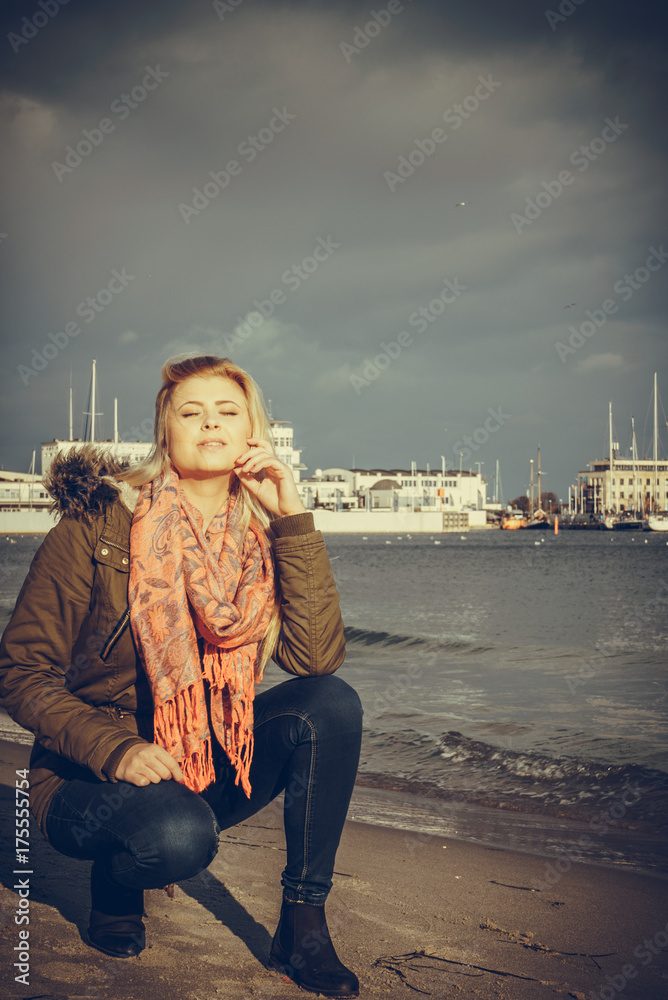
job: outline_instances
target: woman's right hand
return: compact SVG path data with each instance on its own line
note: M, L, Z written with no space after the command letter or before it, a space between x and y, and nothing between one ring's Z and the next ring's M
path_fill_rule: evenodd
M184 777L182 770L166 750L154 743L149 743L132 745L121 759L116 769L115 778L138 786L145 786L151 783L157 783L164 779L173 779L183 783Z

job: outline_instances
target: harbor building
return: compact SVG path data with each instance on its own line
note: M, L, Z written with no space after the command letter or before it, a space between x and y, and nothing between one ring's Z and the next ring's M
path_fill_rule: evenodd
M419 469L412 463L411 469L347 469L339 468L317 469L313 477L299 482L300 497L307 509L325 508L335 511L357 510L378 511L428 511L484 510L487 505L486 482L480 474L469 471Z
M668 460L641 459L634 462L630 459L615 458L613 453L612 469L609 458L589 462L587 471L578 472L578 509L584 514L593 514L633 512L642 515L658 510L668 509Z
M653 382L653 418L652 457L639 456L635 430L635 420L631 417L631 453L629 457L619 457L619 444L614 438L612 403L608 406L608 458L587 463L589 470L578 472L576 509L585 514L605 514L618 515L632 513L641 518L651 514L668 510L668 460L660 458L659 423L658 417L659 403L657 376L655 371Z
M275 451L278 458L291 469L296 483L300 483L301 472L307 468L301 461L301 451L293 446L294 429L288 421L270 419L270 424ZM271 400L268 405L271 407Z

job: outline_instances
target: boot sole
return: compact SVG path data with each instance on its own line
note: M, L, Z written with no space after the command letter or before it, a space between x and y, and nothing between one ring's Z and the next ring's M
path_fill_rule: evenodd
M119 954L119 953L105 948L92 940L86 932L85 941L86 943L93 948L103 953L112 957L124 960L132 959L138 957L144 949L141 949L136 955L126 954Z
M268 962L268 968L286 977L303 991L311 993L313 995L323 996L335 1000L346 1000L346 998L355 998L359 996L359 990L352 992L331 991L317 990L303 985L296 979L289 975L285 966L278 960L270 958Z

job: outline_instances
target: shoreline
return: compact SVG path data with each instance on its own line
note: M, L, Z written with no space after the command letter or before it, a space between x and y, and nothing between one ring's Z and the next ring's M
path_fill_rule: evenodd
M425 837L436 836L489 849L505 850L543 860L546 866L554 866L557 862L599 867L611 871L628 871L668 882L668 850L665 839L633 828L593 826L587 821L542 814L494 808L456 801L422 799L404 792L393 792L365 784L356 782L348 818L368 825L400 830L411 835ZM394 803L401 809L400 820L395 819L392 812Z
M650 875L576 863L544 885L546 858L425 834L347 821L337 856L333 890L327 905L328 921L340 958L360 976L360 996L408 999L418 990L435 997L458 995L485 1000L539 1000L546 997L612 997L668 999L668 900L663 881ZM41 995L62 1000L88 997L191 1000L218 998L303 996L295 987L264 967L280 906L280 876L285 854L280 809L274 804L221 836L220 850L208 870L176 886L173 900L161 890L146 892L147 948L139 958L126 961L105 956L83 943L89 908L88 877L91 863L67 858L54 852L32 823L30 846L30 986L10 982L10 997ZM2 957L5 970L11 969L20 928L13 922L19 899L10 851L2 858ZM26 764L30 747L3 742L0 755L2 830L6 844L13 840L13 772Z
M398 830L407 835L428 838L435 836L489 849L508 850L543 860L545 864L554 866L556 862L597 866L608 870L631 872L666 881L668 877L668 847L665 839L632 825L591 823L583 819L481 805L469 802L415 794L395 781L390 786L378 785L375 776L359 772L348 814L349 822L355 821L371 827ZM0 706L0 782L4 757L14 753L13 748L25 750L27 759L34 739L32 734L18 726Z

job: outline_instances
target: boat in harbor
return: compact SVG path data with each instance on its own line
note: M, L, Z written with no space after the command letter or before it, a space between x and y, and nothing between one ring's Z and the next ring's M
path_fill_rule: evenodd
M662 511L648 515L647 521L647 525L650 530L664 532L668 532L668 511Z
M551 527L550 519L547 513L541 509L539 507L523 527L527 529L534 529L545 530Z
M528 522L521 511L508 511L501 519L500 528L506 530L518 530L527 526Z
M642 531L646 530L647 525L643 518L633 516L613 515L609 515L604 518L603 522L606 528L610 530L627 530Z

